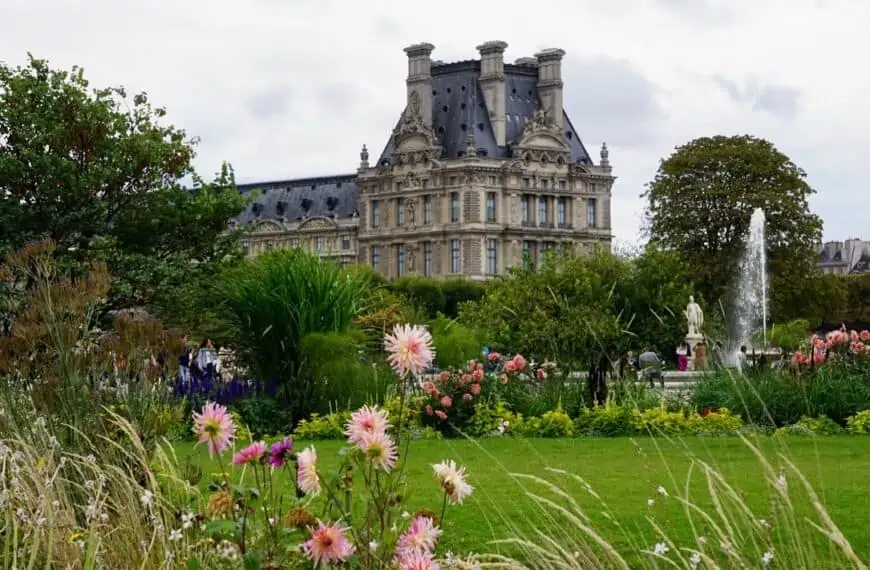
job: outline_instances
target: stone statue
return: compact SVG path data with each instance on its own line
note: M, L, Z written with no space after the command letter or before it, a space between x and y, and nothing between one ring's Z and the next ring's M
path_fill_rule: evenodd
M688 304L684 313L687 319L688 325L688 336L700 336L701 332L700 331L703 325L704 317L702 309L695 301L693 296L690 296Z
M420 115L420 97L418 91L412 91L409 98L409 106L410 116L414 118Z
M408 222L409 226L413 227L415 224L415 209L416 205L415 200L411 199L407 201L406 207Z
M408 272L411 273L415 272L416 268L416 256L413 250L408 253Z

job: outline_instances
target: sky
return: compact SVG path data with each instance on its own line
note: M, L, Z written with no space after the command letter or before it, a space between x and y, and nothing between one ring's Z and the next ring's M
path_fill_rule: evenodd
M363 142L377 156L405 105L407 60L402 48L425 40L437 46L432 57L446 62L477 58L476 46L491 39L507 41L506 62L530 55L544 48L563 48L567 53L563 61L564 106L595 161L602 141L607 141L614 174L612 217L617 244L630 248L641 240L644 184L653 178L659 162L679 145L699 136L750 134L768 139L806 171L815 193L810 208L824 219L824 239L870 238L866 217L866 151L870 129L870 75L859 70L862 54L870 53L870 2L863 0L550 0L541 3L504 0L498 2L379 0L0 0L0 59L12 65L23 63L28 52L60 68L82 65L93 86L123 86L130 92L146 91L153 103L168 109L167 120L200 139L195 166L202 175L216 172L224 160L232 164L238 183L355 172Z

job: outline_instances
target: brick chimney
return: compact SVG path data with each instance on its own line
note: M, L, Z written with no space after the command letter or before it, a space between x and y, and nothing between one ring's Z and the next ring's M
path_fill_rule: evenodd
M561 73L561 61L566 52L560 49L546 49L534 55L538 62L538 91L541 102L542 108L550 113L553 119L559 127L564 128L563 121L563 85Z
M432 123L432 99L431 54L434 49L434 45L427 43L418 43L403 49L408 57L407 98L406 113L419 113L421 119L424 124L431 127Z
M477 46L481 60L481 70L479 81L494 133L497 145L503 147L506 143L505 77L504 72L504 53L509 44L502 41L489 41Z

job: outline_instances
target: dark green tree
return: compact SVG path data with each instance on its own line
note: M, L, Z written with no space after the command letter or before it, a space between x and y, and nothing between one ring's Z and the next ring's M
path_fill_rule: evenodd
M808 198L815 192L806 181L806 173L768 141L750 136L718 136L697 139L677 148L672 155L661 161L658 171L642 196L647 199L648 237L665 249L679 252L688 267L698 291L710 302L729 301L727 293L734 282L752 211L760 207L766 212L767 236L772 316L780 320L796 318L795 311L806 297L806 282L815 274L816 246L821 237L822 220L809 211Z
M213 274L218 263L238 255L237 236L228 230L228 220L241 211L245 202L236 190L231 169L226 164L213 182L207 183L197 176L191 164L196 142L179 129L162 124L166 110L151 105L144 93L129 98L123 88L91 89L81 68L75 67L69 72L52 70L46 61L30 57L25 65L14 68L0 62L0 254L12 251L29 241L49 237L57 246L58 263L81 267L94 260L106 261L112 276L110 308L150 305L172 294L181 284Z

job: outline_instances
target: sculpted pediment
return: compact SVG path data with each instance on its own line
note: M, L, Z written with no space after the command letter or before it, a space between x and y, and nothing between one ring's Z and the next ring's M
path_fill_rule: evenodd
M300 223L299 230L328 229L336 228L337 224L333 220L323 217L315 217Z
M259 222L255 224L251 230L251 234L270 233L284 231L285 227L277 221L269 220L265 220Z
M544 150L567 151L569 148L564 138L551 132L536 132L523 136L517 146L520 148L524 148Z
M395 151L402 153L429 149L432 145L432 141L422 134L420 133L415 133L413 134L408 134L398 140L395 147Z

